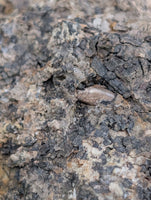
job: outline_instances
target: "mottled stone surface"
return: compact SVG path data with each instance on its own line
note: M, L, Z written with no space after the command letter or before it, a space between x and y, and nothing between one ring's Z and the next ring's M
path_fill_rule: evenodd
M151 52L150 19L151 4L149 0L143 1L126 0L86 1L67 0L59 1L35 0L27 1L23 0L7 1L0 0L0 199L5 200L115 200L151 200L151 89ZM91 88L95 89L96 85L101 87L103 91L113 95L112 101L98 101L94 104L90 104L90 95L86 95L87 100L77 98L78 91L86 91Z

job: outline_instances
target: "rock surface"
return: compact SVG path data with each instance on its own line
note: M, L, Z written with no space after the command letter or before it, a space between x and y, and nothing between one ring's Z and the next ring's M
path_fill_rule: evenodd
M150 17L151 5L149 1L135 0L78 1L74 0L51 1L45 0L40 1L34 0L28 1L22 0L0 1L0 122L0 200L13 200L17 199L24 200L86 200L138 200L151 199L151 66L151 54ZM96 85L102 88L96 91L101 90L113 95L112 101L97 101L97 103L91 103L89 93L85 94L88 100L77 98L77 91L86 91L91 88L96 89Z

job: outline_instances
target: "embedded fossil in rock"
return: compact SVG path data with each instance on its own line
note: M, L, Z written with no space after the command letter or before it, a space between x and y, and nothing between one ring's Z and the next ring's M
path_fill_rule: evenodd
M90 105L98 105L96 104L103 101L106 102L110 102L114 99L115 95L114 93L104 88L106 87L99 85L94 85L89 87L84 90L78 90L76 94L77 99L80 101Z

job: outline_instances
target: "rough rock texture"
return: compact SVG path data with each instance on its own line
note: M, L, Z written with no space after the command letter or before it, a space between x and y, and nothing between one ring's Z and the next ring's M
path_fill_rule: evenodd
M6 1L0 0L0 127L0 199L5 200L115 200L151 200L151 194L151 59L151 53L150 18L151 4L149 0L143 1L139 0L91 1L78 1L74 0L64 1L47 0L39 1L34 0L28 1ZM89 94L86 102L77 98L77 91L83 92L95 85L99 85L115 97L112 101L99 101L94 105L89 105Z

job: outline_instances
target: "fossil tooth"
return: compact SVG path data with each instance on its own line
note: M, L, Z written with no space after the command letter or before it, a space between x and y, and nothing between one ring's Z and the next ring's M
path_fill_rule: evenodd
M99 85L95 85L90 87L89 87L84 90L78 90L76 96L77 94L77 99L80 100L80 101L90 105L97 105L98 102L103 102L101 101L109 102L113 100L115 96L116 95L112 92L104 88L106 87Z

